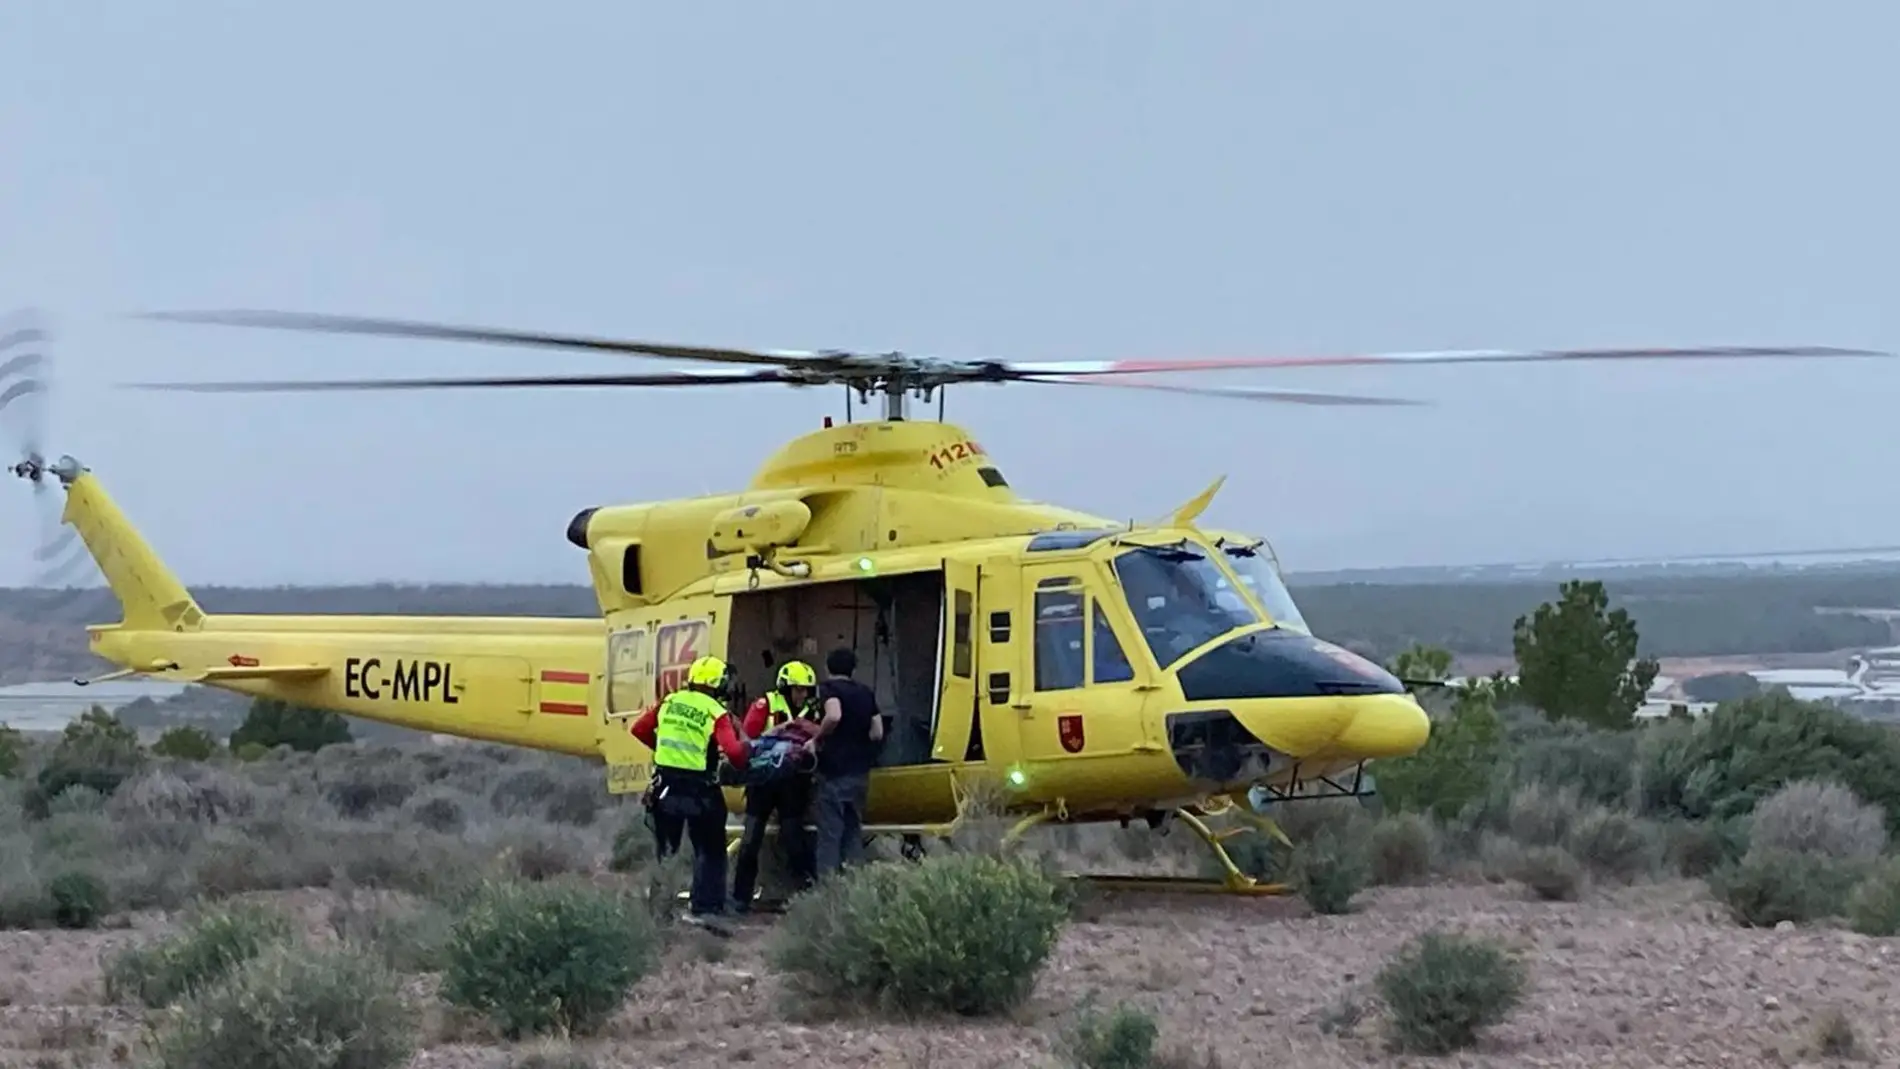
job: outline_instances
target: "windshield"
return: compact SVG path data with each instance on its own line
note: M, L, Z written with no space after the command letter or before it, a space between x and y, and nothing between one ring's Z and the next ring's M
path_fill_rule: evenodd
M1244 585L1248 587L1265 607L1276 625L1308 633L1310 629L1269 555L1265 551L1263 546L1222 546L1228 563Z
M1165 669L1196 648L1238 628L1262 622L1256 611L1231 585L1224 570L1201 548L1185 541L1172 546L1137 548L1115 558L1114 569L1135 619L1158 664Z

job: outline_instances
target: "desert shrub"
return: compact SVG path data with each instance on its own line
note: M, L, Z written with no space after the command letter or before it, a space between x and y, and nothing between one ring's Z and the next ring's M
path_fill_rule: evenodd
M1580 893L1584 880L1584 867L1569 851L1557 846L1540 845L1520 848L1509 866L1510 877L1522 883L1539 898L1548 901L1574 901Z
M150 751L156 756L187 761L207 761L220 750L217 741L207 730L193 726L181 725L166 729L154 743Z
M1353 899L1365 886L1370 876L1367 837L1357 827L1348 829L1323 830L1296 846L1290 868L1291 880L1301 896L1315 912L1323 914L1342 914L1350 911Z
M26 744L22 734L4 723L0 723L0 779L12 778L18 775L25 760Z
M654 834L642 817L634 817L624 822L614 835L611 846L609 869L614 872L623 873L635 871L655 859L657 850Z
M47 895L50 902L53 921L58 927L68 929L87 929L96 927L108 911L110 903L107 885L97 874L83 870L68 870L56 874L47 882Z
M1389 810L1427 813L1442 821L1452 820L1471 803L1483 795L1498 772L1504 752L1503 725L1495 708L1485 699L1475 696L1458 700L1449 711L1435 717L1427 743L1415 754L1402 758L1379 760L1376 765L1379 793Z
M595 1069L595 1063L582 1053L567 1049L528 1050L516 1056L508 1065L507 1069Z
M1121 1004L1104 1013L1092 1004L1084 1003L1060 1038L1059 1049L1065 1060L1077 1069L1151 1069L1155 1062L1159 1028L1152 1015L1132 1005Z
M1727 820L1690 821L1677 819L1664 824L1665 850L1670 864L1684 876L1703 877L1740 859L1749 846L1749 831L1747 818L1735 818Z
M103 708L95 707L69 723L36 776L34 787L23 800L26 813L35 819L43 819L51 813L53 801L66 790L77 787L86 787L110 797L120 785L143 768L147 757L140 745L136 733Z
M1866 874L1851 892L1846 904L1846 913L1851 929L1863 935L1886 937L1900 934L1900 858L1889 858Z
M292 705L272 698L256 698L252 702L244 721L229 737L228 743L234 754L244 758L248 749L254 745L262 749L249 751L259 758L280 745L299 752L315 752L327 746L352 742L352 736L347 721L335 712Z
M418 1024L413 1009L403 1001L394 978L375 960L349 949L320 951L279 945L234 970L224 982L197 992L172 1018L152 1043L159 1065L167 1069L390 1069L407 1064L417 1046Z
M1054 947L1069 910L1063 887L1046 870L1020 860L973 854L934 855L914 864L874 865L855 869L820 893L796 897L770 951L775 965L788 976L792 991L817 1005L863 1007L888 1013L941 1012L965 1016L997 1015L1016 1006L1028 995Z
M55 820L64 816L103 816L106 811L107 796L96 788L86 785L75 785L67 788L51 798L47 804L46 811L48 820Z
M429 902L402 903L373 898L346 887L338 901L330 910L328 920L339 940L379 957L386 966L399 973L430 972L442 968L452 924L451 916L444 910Z
M1392 1043L1401 1050L1425 1054L1445 1054L1471 1046L1482 1029L1501 1023L1521 1000L1528 984L1524 965L1494 941L1459 934L1428 932L1411 941L1376 974L1375 985L1388 1010Z
M545 802L542 812L543 818L550 822L581 827L591 826L606 803L606 791L604 779L596 775L585 778L571 777L560 780L555 789Z
M623 1002L631 988L655 964L659 939L648 912L636 899L570 883L518 884L486 885L468 904L452 928L446 948L442 996L451 1003L484 1015L508 1038L555 1031L586 1035L598 1029Z
M1878 808L1863 803L1853 792L1837 783L1818 780L1799 780L1784 784L1758 803L1751 820L1751 844L1762 848L1817 854L1842 861L1870 861L1879 856L1888 844L1884 814Z
M492 840L498 858L508 871L523 880L542 881L565 875L584 873L592 869L594 860L587 842L567 828L528 823L512 823L499 829Z
M183 821L212 824L247 816L255 812L258 792L249 784L216 766L187 764L152 768L125 782L107 802L107 811L117 822L158 821Z
M236 968L291 936L289 920L277 911L251 904L201 907L180 929L152 943L124 948L105 961L104 976L107 996L115 1001L137 1001L154 1008L170 1005L222 980Z
M451 788L432 786L412 796L405 805L405 813L410 820L429 830L446 834L458 834L467 827L467 807L462 793Z
M538 814L555 794L559 786L556 776L545 767L531 766L510 772L495 785L489 796L490 805L497 814L504 816L524 816Z
M1398 813L1385 816L1373 826L1369 834L1369 856L1372 882L1384 885L1414 883L1426 879L1431 873L1438 850L1437 832L1432 820L1420 813Z
M1639 819L1621 811L1599 808L1584 812L1572 825L1567 839L1569 851L1597 877L1627 883L1654 870L1659 859L1658 841L1651 828Z
M1517 789L1511 796L1505 819L1507 829L1512 838L1527 846L1553 846L1566 844L1576 822L1582 813L1577 794L1570 788L1549 788L1534 783Z
M351 756L357 758L342 767L325 773L324 795L339 815L352 820L366 819L384 811L402 807L416 789L411 770L404 766L400 752L385 750Z
M241 762L250 763L262 760L270 756L271 748L256 740L242 743L234 743L231 747L234 757Z
M1709 877L1710 888L1737 922L1748 927L1771 927L1783 921L1804 923L1839 915L1845 908L1848 896L1864 870L1861 866L1820 855L1753 846L1739 863L1720 869Z
M1541 725L1515 744L1513 758L1514 777L1518 783L1535 783L1554 790L1569 789L1584 803L1608 806L1625 804L1632 792L1637 741L1636 732L1595 730L1570 721Z
M1752 812L1758 803L1785 783L1808 779L1835 780L1883 811L1890 834L1900 830L1900 734L1825 704L1799 701L1779 690L1720 706L1700 718L1656 725L1642 731L1638 747L1639 789L1643 805L1650 811L1697 819L1734 817Z

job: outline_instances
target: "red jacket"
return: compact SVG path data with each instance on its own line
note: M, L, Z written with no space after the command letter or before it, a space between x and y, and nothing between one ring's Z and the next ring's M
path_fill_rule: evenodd
M729 762L737 768L745 770L750 760L750 749L735 729L732 716L723 713L715 721L713 738ZM655 702L647 707L631 726L630 731L632 735L651 750L656 748L657 721L660 702Z
M762 696L751 703L744 716L743 727L747 738L754 739L761 737L769 727L771 715L768 697Z

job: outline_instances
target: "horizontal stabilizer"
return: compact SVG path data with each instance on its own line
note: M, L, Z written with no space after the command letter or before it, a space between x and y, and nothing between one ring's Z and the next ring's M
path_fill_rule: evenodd
M214 683L244 680L294 680L319 678L330 672L330 666L318 664L286 664L282 665L248 665L218 666L194 670L180 670L174 673L165 673L169 678L191 682Z

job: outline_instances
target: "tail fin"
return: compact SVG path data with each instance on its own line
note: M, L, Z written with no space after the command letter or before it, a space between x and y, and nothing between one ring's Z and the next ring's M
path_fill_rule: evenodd
M105 577L108 587L121 604L125 627L132 630L193 631L201 629L205 615L199 605L128 520L92 474L71 457L63 457L49 468L66 487L67 497L62 519L75 529Z

